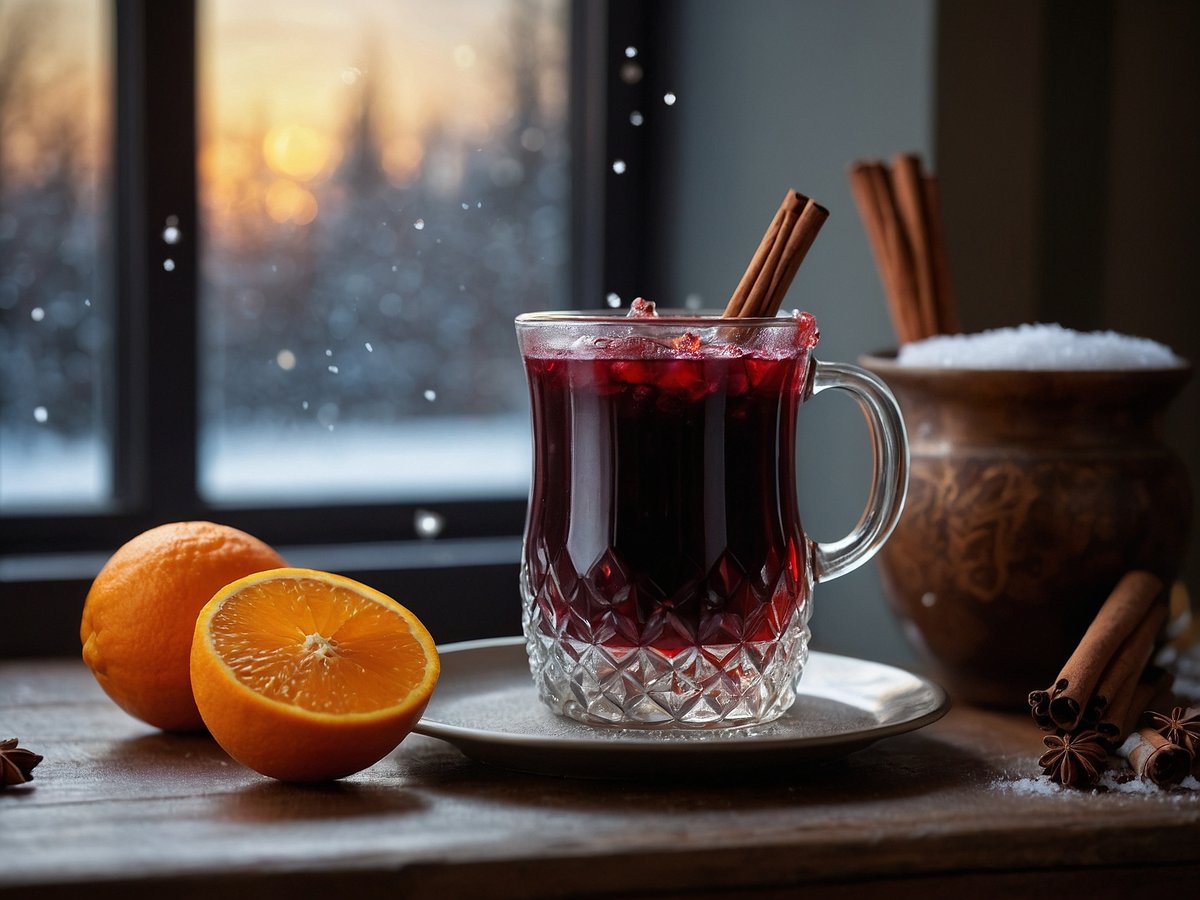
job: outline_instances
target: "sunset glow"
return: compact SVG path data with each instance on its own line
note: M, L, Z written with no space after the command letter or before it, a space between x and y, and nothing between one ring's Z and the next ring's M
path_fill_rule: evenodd
M299 125L284 125L272 128L263 139L262 152L267 165L277 173L299 181L309 181L326 172L340 160L341 148L335 137L310 127Z
M199 4L201 177L209 212L247 212L244 194L250 188L260 199L253 205L277 223L305 224L319 213L312 185L328 177L342 163L346 145L366 109L381 165L393 184L404 187L418 177L428 160L426 144L431 134L461 142L485 142L503 126L511 108L511 51L505 38L512 4L503 0L458 0L431 4L414 0L358 0L349 6L324 0L262 0L253 4L227 0L208 0ZM460 171L453 160L441 159L430 176L449 191ZM563 108L563 85L544 85L546 106Z

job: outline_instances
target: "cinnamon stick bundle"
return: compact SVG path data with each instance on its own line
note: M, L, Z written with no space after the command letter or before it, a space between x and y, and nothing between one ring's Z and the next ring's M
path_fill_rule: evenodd
M775 317L799 267L829 214L826 209L795 190L789 190L769 226L723 313L723 317Z
M882 162L862 160L854 163L849 170L850 185L874 255L899 341L905 343L938 334L960 331L957 308L952 291L939 204L939 193L935 176L922 172L920 157L914 154L898 154L889 167Z
M1088 721L1097 722L1122 686L1130 679L1138 681L1152 651L1155 638L1165 619L1165 606L1154 602L1163 592L1163 583L1157 576L1145 571L1133 571L1124 576L1107 599L1043 700L1040 691L1030 698L1035 721L1039 721L1038 710L1043 709L1057 728L1067 731L1077 729L1087 714Z

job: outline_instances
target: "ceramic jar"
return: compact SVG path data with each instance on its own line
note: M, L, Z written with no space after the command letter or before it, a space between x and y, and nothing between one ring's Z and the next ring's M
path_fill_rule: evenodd
M908 637L954 696L982 704L1025 708L1027 692L1050 684L1116 582L1130 568L1150 569L1170 583L1185 551L1191 512L1191 492L1185 467L1164 441L1164 411L1190 375L1190 368L1116 371L1001 371L900 367L892 357L863 357L862 364L883 378L899 399L909 434L912 467L907 503L895 532L878 557L887 598Z

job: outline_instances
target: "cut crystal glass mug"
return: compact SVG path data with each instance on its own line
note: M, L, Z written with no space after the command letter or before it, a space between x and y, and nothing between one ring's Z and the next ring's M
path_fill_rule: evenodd
M519 315L515 322L531 394L534 466L522 558L523 627L533 676L543 701L557 713L589 724L649 728L716 728L766 723L790 708L807 657L813 584L840 576L866 562L884 543L900 515L907 486L908 448L902 417L890 392L875 376L855 366L816 361L810 354L819 336L812 316L725 319L695 314L632 318L602 314L551 312ZM836 543L814 543L800 525L796 487L796 426L800 406L810 395L834 388L850 392L867 415L873 450L873 478L865 512L852 533Z

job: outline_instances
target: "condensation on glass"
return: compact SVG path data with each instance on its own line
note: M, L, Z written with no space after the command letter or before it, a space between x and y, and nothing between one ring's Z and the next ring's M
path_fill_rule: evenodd
M435 3L388 0L280 0L251 4L230 0L205 0L200 5L201 369L201 491L210 500L524 496L529 476L526 390L512 333L512 317L521 311L568 305L567 0L445 0Z
M9 513L50 508L93 508L111 499L111 392L113 369L107 235L111 184L111 23L108 5L89 0L1 0L0 5L0 512Z

